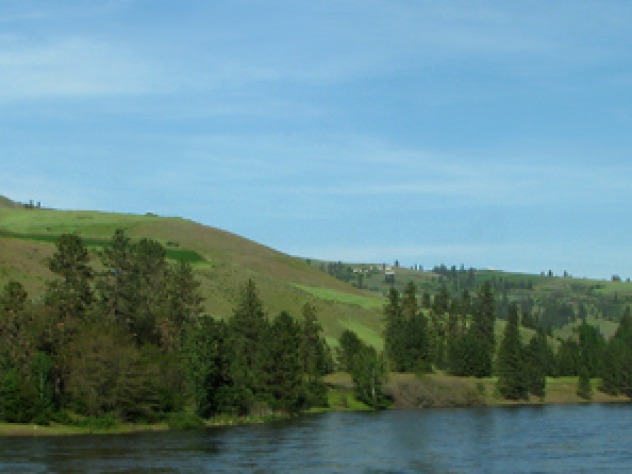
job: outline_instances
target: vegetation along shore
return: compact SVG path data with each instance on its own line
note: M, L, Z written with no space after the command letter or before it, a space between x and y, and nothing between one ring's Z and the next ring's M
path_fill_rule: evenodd
M419 269L313 261L288 257L226 233L210 232L193 223L154 216L122 216L16 208L7 204L0 210L0 434L30 436L178 429L274 420L312 411L628 401L632 393L632 291L623 280L599 283L549 275L515 276L440 265L430 272Z

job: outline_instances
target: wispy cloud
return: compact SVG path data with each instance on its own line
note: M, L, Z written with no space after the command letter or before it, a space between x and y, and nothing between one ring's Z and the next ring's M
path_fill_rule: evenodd
M0 36L0 102L53 98L79 98L151 93L154 89L153 72L147 62L135 56L122 44L105 43L81 38L70 38L47 43L26 42L22 36Z

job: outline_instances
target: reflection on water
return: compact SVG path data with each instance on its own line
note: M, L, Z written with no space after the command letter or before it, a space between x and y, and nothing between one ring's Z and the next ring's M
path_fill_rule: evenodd
M179 432L46 438L2 438L0 445L0 469L4 472L212 472L425 472L622 472L632 467L632 451L627 443L632 436L632 405L589 405L575 406L408 410L373 413L334 413L304 416L294 420L257 425Z

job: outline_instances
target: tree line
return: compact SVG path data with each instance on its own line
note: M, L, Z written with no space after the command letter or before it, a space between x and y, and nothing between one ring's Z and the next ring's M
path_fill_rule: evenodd
M267 316L254 281L248 280L240 290L233 313L226 321L203 314L199 283L187 262L170 263L161 244L148 238L134 242L118 229L93 266L87 248L78 235L62 235L48 266L55 277L47 282L43 303L36 304L29 301L29 296L21 283L11 280L0 293L0 420L10 422L69 422L74 417L109 417L127 421L160 421L171 413L190 412L203 418L219 413L264 415L273 412L294 413L307 408L327 405L326 388L321 377L332 370L332 356L322 335L315 307L305 303L299 320L284 311L271 320Z
M483 283L472 297L466 288L459 297L451 297L444 285L429 302L426 294L419 301L415 285L411 281L401 294L394 288L390 290L384 310L385 322L385 356L391 370L402 372L431 372L437 369L456 376L498 377L497 390L506 399L526 399L531 395L545 397L546 376L579 376L577 393L584 398L591 398L590 378L601 378L600 390L614 395L623 394L632 398L632 317L628 308L622 318L617 333L607 342L598 328L583 321L576 328L573 335L558 342L557 351L553 349L545 332L539 327L525 344L520 333L521 319L528 320L529 312L522 313L518 302L508 302L505 326L501 339L497 342L494 330L498 305L493 291L492 282Z

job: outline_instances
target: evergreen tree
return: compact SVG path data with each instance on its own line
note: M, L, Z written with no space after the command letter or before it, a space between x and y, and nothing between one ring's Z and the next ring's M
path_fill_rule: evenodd
M495 312L495 303L491 283L488 281L481 285L476 303L473 309L473 316L472 323L469 329L471 336L467 338L468 350L470 353L471 372L467 375L473 375L479 377L490 376L492 371L492 361L495 350L495 338L494 334Z
M427 320L420 310L417 300L417 289L413 282L409 282L405 288L401 303L402 323L400 327L401 334L400 339L402 342L402 353L399 362L401 371L425 371L430 370L431 366L428 342L428 327Z
M581 366L579 373L578 383L577 388L577 395L583 399L588 400L592 399L592 390L589 373L589 370L587 366Z
M577 341L571 337L561 342L558 347L556 357L556 375L561 376L576 376L579 374L580 362L580 347Z
M531 339L525 348L524 355L524 366L527 388L530 393L544 399L546 384L546 375L554 375L555 367L555 362L554 355L548 344L546 336L543 331L539 330Z
M305 400L301 399L304 392L302 370L301 343L301 326L286 312L281 312L272 322L270 334L271 338L268 344L269 353L266 360L267 364L263 368L265 380L265 391L271 395L273 406L286 412L293 413L297 412L304 407Z
M310 304L306 303L302 309L302 313L303 319L301 327L301 347L302 369L305 375L304 397L308 406L327 406L326 387L321 377L333 370L330 351L325 341L321 336L322 328L317 318L316 308Z
M91 284L93 277L93 271L89 264L89 257L88 252L81 238L76 235L66 234L61 236L56 245L56 250L49 262L49 269L62 279L50 281L47 293L47 302L55 311L59 319L67 323L76 319L81 319L85 317L94 299Z
M528 398L527 384L525 380L524 359L524 350L520 339L518 321L518 309L516 303L511 303L508 309L507 321L505 329L498 353L497 363L498 381L497 385L499 391L504 398L516 400L526 398Z
M166 312L158 322L158 327L161 345L167 349L174 350L178 348L180 344L185 324L199 317L202 313L202 304L203 300L198 291L200 284L195 277L190 264L180 260L176 265L168 267L166 274L166 285L165 289L166 305Z
M188 388L195 408L195 413L199 416L206 418L221 411L225 405L231 405L230 399L226 401L226 387L231 386L229 351L227 343L227 327L223 321L216 321L210 317L201 317L197 319L188 321L185 327L185 336L182 353Z
M236 410L243 414L247 413L254 399L255 395L263 393L264 384L262 368L265 364L268 356L266 344L269 337L269 325L254 281L249 279L242 288L232 317L229 322L229 343L232 350L230 375L233 382L233 396Z
M406 370L408 358L406 344L407 331L406 328L406 322L402 313L402 307L399 292L394 288L390 288L387 298L387 303L384 308L385 320L385 350L389 358L393 364L393 369L397 371L402 371Z
M604 350L601 367L601 378L602 376L601 389L605 392L614 395L624 394L632 399L632 317L630 313L629 307L627 307L615 333L608 343Z
M351 373L353 369L354 359L356 355L362 350L363 344L361 340L358 337L356 333L350 330L344 330L339 339L339 346L337 349L337 359L340 370Z

